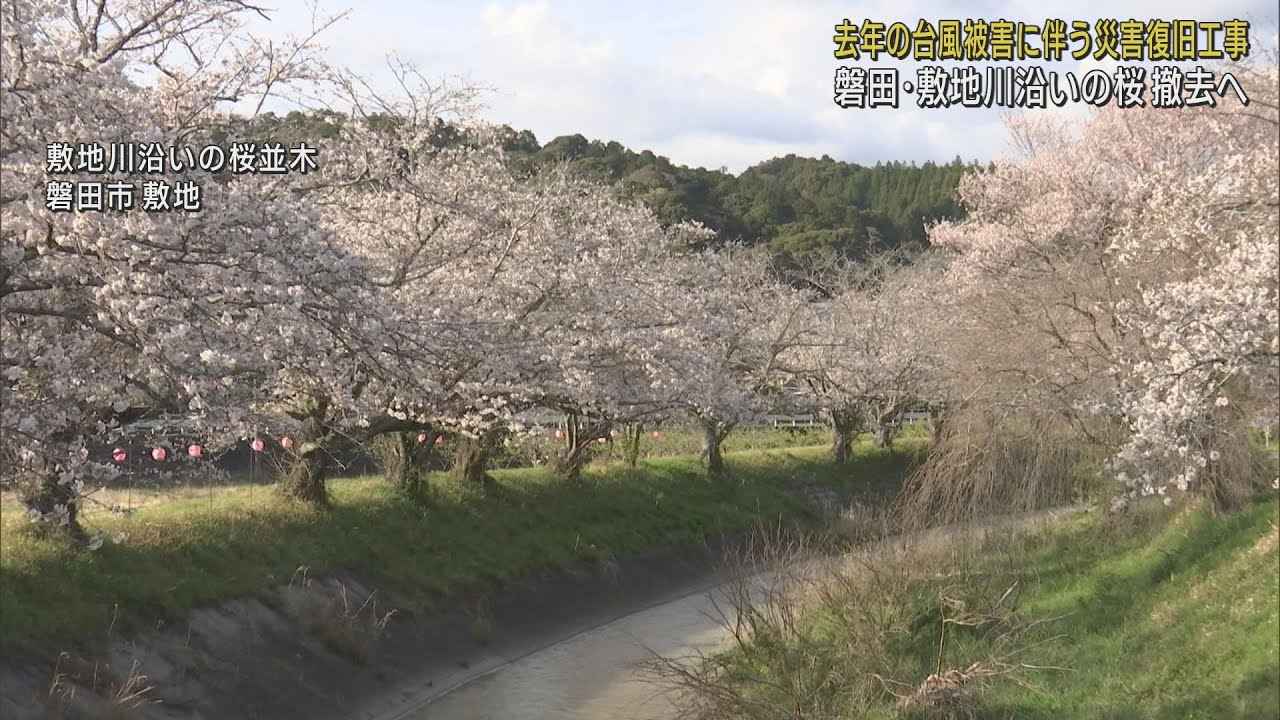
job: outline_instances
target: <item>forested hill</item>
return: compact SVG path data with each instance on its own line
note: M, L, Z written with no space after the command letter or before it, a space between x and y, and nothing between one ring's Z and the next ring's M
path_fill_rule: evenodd
M679 166L649 151L635 152L616 142L589 141L581 135L560 136L541 146L531 132L510 130L505 147L516 161L531 164L565 162L587 174L622 184L623 192L648 204L664 223L695 219L717 230L725 240L741 240L749 244L767 243L781 254L797 255L831 250L856 259L877 250L925 242L925 224L936 219L957 217L961 213L954 196L961 175L977 166L958 159L946 164L926 163L920 166L898 162L866 167L824 157L817 159L788 155L760 163L735 176L725 171Z
M721 240L768 245L782 258L834 252L856 260L882 250L925 243L925 224L938 219L958 217L961 213L954 193L961 176L979 166L975 162L965 163L958 157L948 164L878 163L873 167L841 162L824 155L820 160L790 155L761 162L736 176L725 171L680 166L648 150L636 152L614 141L590 140L579 134L561 136L541 145L531 131L505 128L504 147L514 165L523 171L564 162L586 175L619 185L625 195L645 202L665 224L694 219L716 230ZM331 114L276 116L259 116L260 132L277 136L326 135L334 131L342 116ZM452 127L442 125L438 133L441 146L463 139Z

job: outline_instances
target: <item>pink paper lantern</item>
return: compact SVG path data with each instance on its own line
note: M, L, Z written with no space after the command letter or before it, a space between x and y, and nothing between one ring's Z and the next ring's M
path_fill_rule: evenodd
M112 454L112 458L117 464L121 464L126 461L128 456L126 451L123 449L118 447L113 449Z
M560 430L556 430L554 434L555 438L558 440L563 438L563 432Z
M287 436L283 436L280 440L281 446L286 449L291 449L294 443L291 437Z
M251 441L250 445L251 449L255 452L262 452L265 448L265 444L262 439L256 438Z
M202 457L203 453L203 449L201 445L197 444L193 444L188 447L188 454L191 458L198 459Z
M661 433L658 431L653 431L651 436L655 439L659 439L661 437Z
M152 448L151 455L154 461L163 462L167 456L167 452L165 448L161 447Z
M444 435L439 435L435 438L434 445L443 445L445 441Z
M420 433L417 437L417 442L420 444L425 444L427 441L427 433Z

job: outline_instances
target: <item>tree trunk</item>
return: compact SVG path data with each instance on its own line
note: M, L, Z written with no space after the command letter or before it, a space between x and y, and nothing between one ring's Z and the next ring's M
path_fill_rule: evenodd
M408 438L406 432L393 432L378 440L378 452L385 478L396 488L403 489L412 476L412 440Z
M931 402L928 407L928 428L930 435L930 449L937 448L941 443L947 428L946 422L948 410L945 404L938 402Z
M888 421L882 421L877 424L874 435L874 443L876 447L883 448L891 448L896 432L896 428Z
M589 424L591 420L576 413L568 413L566 417L566 441L564 449L557 455L554 465L554 472L565 481L578 482L581 478L581 471L591 455L591 444L601 438L608 438L609 423L599 419L593 424Z
M486 485L492 481L491 476L486 472L491 449L492 438L487 435L477 438L459 434L457 440L453 463L449 471L450 477L456 481L474 484Z
M1247 495L1240 486L1244 483L1214 472L1208 474L1207 483L1214 513L1221 515L1230 515L1242 509L1247 501Z
M438 434L432 430L427 429L420 432L400 431L390 433L378 439L376 446L385 477L397 490L412 498L421 498L426 490L427 476L433 444ZM425 436L423 442L418 442L419 433Z
M848 462L852 454L853 445L856 440L858 425L855 413L847 411L831 411L831 419L833 438L833 451L834 461L838 464L844 464Z
M287 496L320 507L326 507L328 503L326 480L327 476L326 464L318 448L309 448L292 459L282 482L282 489Z
M56 473L45 473L21 499L23 506L36 511L47 517L53 517L56 513L55 509L60 505L66 509L65 523L61 526L75 542L82 543L88 540L88 536L78 519L80 506L80 500L70 486L59 482Z
M554 471L557 476L568 482L580 482L581 474L587 452L580 444L567 448L557 456L554 465Z
M643 423L636 423L627 426L624 432L624 458L627 465L632 468L637 467L640 450L640 445L643 434Z
M733 427L733 423L726 423L711 419L702 419L701 423L704 431L701 459L706 467L710 477L719 477L723 475L725 469L722 452L722 442Z
M327 464L323 445L327 435L327 429L322 421L316 416L311 416L304 421L288 469L281 481L281 488L286 496L303 501L318 507L327 507L329 503L326 484L327 476Z

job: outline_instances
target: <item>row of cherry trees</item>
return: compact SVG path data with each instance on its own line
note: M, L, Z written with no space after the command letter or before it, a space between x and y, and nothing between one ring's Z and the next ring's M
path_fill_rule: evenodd
M220 125L219 102L260 101L290 86L316 82L325 71L306 41L268 44L236 29L247 6L240 2L95 4L13 1L3 3L2 95L0 298L3 302L4 402L0 415L5 471L26 485L24 495L33 516L79 529L75 516L83 490L108 478L112 469L90 459L85 445L145 417L205 437L212 448L248 433L259 423L265 400L302 380L338 399L351 392L350 360L377 346L353 340L378 332L378 317L360 311L368 305L361 259L334 243L317 210L298 199L301 176L244 175L232 181L188 170L172 173L168 179L196 180L202 187L207 213L52 213L45 204L47 145L54 142L151 143L198 146ZM86 174L67 179L101 180Z
M733 426L780 398L787 377L778 359L800 337L807 294L775 280L764 256L739 250L706 251L707 231L695 226L662 227L642 206L621 202L608 189L553 169L530 177L513 174L491 129L469 120L471 91L432 84L406 63L390 63L399 87L376 89L353 74L326 64L311 45L319 29L285 45L253 37L241 22L254 8L235 0L197 4L175 2L65 3L13 0L3 8L3 251L0 282L4 326L2 444L7 479L17 480L32 518L83 533L77 516L89 490L111 479L113 467L87 450L145 427L197 437L213 451L267 431L295 437L283 488L297 498L324 505L327 448L340 438L364 443L390 435L412 482L416 448L408 439L447 431L458 438L454 469L463 480L483 480L487 454L503 436L520 431L517 415L532 408L554 409L569 417L567 441L552 462L562 476L577 478L594 441L625 425L681 415L694 417L705 430L707 466L722 471L720 444ZM166 179L192 180L204 189L200 213L71 213L50 211L44 200L52 143L152 143L196 148L221 137L272 98L318 98L346 112L338 135L317 143L321 164L311 173L218 175L192 169L170 172ZM442 116L465 128L465 142L439 142Z
M400 457L396 480L413 491L425 437L453 434L457 477L483 482L488 455L530 409L555 410L567 417L564 444L550 462L565 479L577 479L595 441L623 428L674 417L692 418L704 432L704 457L712 475L724 470L720 446L736 424L777 407L817 410L833 424L835 459L848 460L853 437L868 429L890 443L894 419L909 406L943 410L975 405L1065 414L1087 431L1101 422L1119 428L1112 470L1140 491L1208 484L1240 422L1277 397L1275 91L1248 107L1203 111L1101 111L1078 132L1034 122L1015 126L1027 157L970 177L961 188L970 218L932 229L939 256L819 269L783 282L762 254L728 246L715 251L701 226L662 226L648 210L560 169L520 176L505 160L497 133L473 118L474 92L429 81L409 64L391 60L395 88L377 87L324 61L312 44L327 21L287 44L256 38L241 23L254 8L238 1L93 3L5 0L2 69L0 306L4 336L0 452L33 517L82 533L77 515L87 493L114 473L85 449L130 432L140 421L198 438L213 451L268 430L298 438L282 486L295 497L325 505L326 450L338 439L386 443ZM320 165L313 173L216 175L189 169L172 174L201 184L204 209L198 213L69 213L48 211L43 198L51 142L146 142L195 147L225 136L273 98L319 102L343 111L336 137L318 139ZM440 118L462 131L442 142Z

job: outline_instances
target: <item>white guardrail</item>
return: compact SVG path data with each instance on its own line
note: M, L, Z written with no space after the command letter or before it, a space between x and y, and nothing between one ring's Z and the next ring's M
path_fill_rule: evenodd
M825 420L815 414L767 414L742 424L748 426L783 428L809 428L826 426ZM523 424L541 427L555 427L564 422L564 416L557 412L525 412L517 416ZM909 411L901 414L898 421L902 424L910 424L927 420L929 416L928 412L916 411Z

